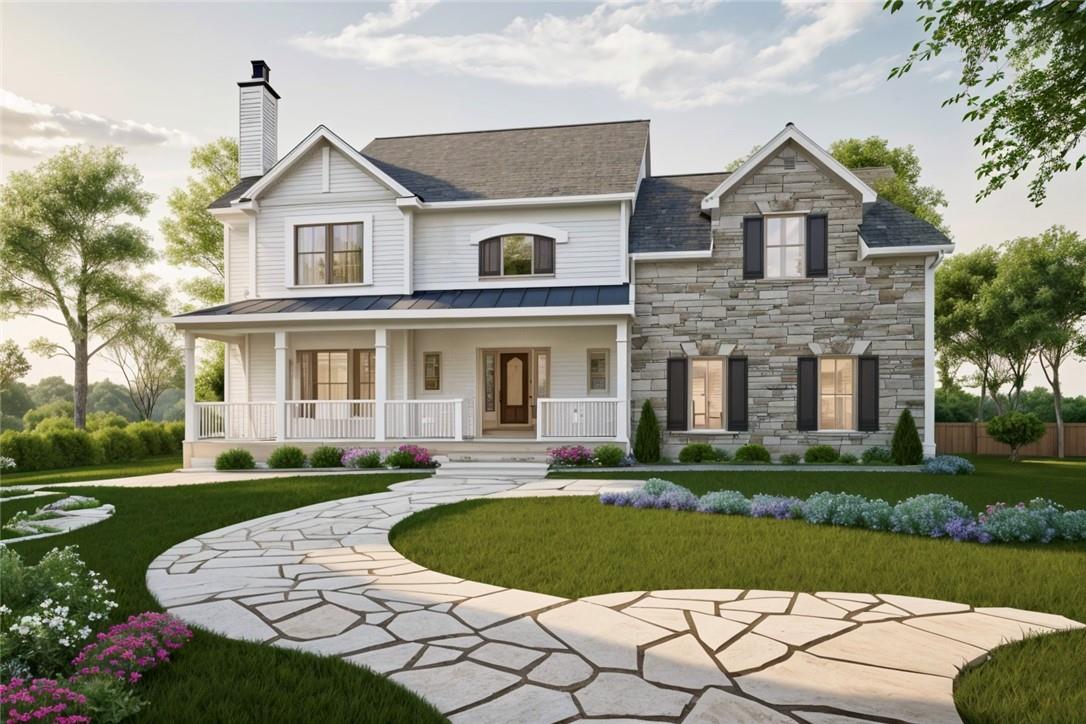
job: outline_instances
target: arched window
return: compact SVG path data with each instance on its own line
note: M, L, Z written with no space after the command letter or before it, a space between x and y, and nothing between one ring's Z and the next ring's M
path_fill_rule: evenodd
M519 276L553 274L555 267L555 238L528 234L506 234L485 239L479 242L479 276Z

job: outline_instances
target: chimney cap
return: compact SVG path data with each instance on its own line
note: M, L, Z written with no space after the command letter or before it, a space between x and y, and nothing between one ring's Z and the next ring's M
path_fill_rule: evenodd
M252 78L265 81L270 81L270 68L264 60L251 60L252 70Z

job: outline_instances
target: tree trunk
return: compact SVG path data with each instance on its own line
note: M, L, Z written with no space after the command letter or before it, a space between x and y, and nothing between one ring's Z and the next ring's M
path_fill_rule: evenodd
M982 384L975 419L979 422L983 422L983 409L985 398L987 393L988 371L987 365L986 364L982 372Z
M74 421L76 429L83 429L85 426L87 410L88 376L88 342L85 336L79 339L73 340L75 361L73 393L74 415Z
M1057 457L1062 459L1065 455L1064 425L1062 415L1062 395L1059 376L1059 366L1053 366L1053 374L1051 384L1053 392L1053 400L1056 424L1057 444Z

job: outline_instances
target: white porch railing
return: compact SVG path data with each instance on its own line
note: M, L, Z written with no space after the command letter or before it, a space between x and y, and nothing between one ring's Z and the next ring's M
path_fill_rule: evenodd
M197 414L197 439L256 440L274 440L276 435L274 402L247 402L237 403L215 402L200 402L196 404Z
M301 401L293 400L286 402L286 430L285 439L296 440L374 439L375 435L375 419L376 403L372 400L335 400Z
M458 440L474 435L474 412L472 400L456 399L443 399L441 400L389 400L385 402L385 434L387 439L445 439Z
M575 399L539 398L537 402L536 424L538 440L558 439L600 438L615 439L619 428L618 418L621 400L613 398L579 398Z

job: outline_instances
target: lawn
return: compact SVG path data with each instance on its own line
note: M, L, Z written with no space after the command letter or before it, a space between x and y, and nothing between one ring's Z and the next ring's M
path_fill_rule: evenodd
M149 703L136 722L407 722L444 721L440 714L416 696L380 676L336 658L320 657L198 632L190 644L181 651L173 663L148 677L137 690ZM346 475L253 480L245 482L159 488L90 487L69 489L65 492L90 495L116 506L117 512L110 520L60 536L12 546L31 562L55 546L76 545L91 568L103 574L117 590L118 619L145 610L160 610L143 583L147 566L159 554L176 543L226 525L319 502L385 490L390 483L419 476L388 474L350 476ZM53 475L68 480L68 470ZM54 482L41 473L40 483ZM127 468L115 474L131 474Z
M134 462L111 463L55 470L3 473L0 477L0 485L9 486L56 484L72 482L85 482L122 477L146 475L170 472L182 467L182 460L180 454L161 455Z
M0 529L7 524L8 520L18 512L23 511L31 512L44 505L55 501L64 496L58 494L49 496L36 496L19 500L9 501L0 498ZM0 539L6 539L10 537L5 531L0 530Z
M449 574L500 585L572 597L627 590L735 587L809 591L826 590L896 593L967 602L979 606L1008 606L1057 613L1086 622L1086 597L1081 584L1086 574L1086 545L1062 543L1045 546L960 544L949 541L782 521L602 506L592 497L463 502L421 512L399 523L391 532L394 546L413 561ZM875 495L892 501L921 492L946 492L975 505L998 500L1016 501L1044 494L1070 506L1085 507L1086 461L1057 464L1049 461L1014 465L998 460L980 459L978 475L959 479L915 474L724 472L667 473L666 477L700 492L721 488L801 495L828 489ZM1086 708L1086 633L1076 631L1001 648L993 661L959 678L955 701L968 722L1074 722Z

